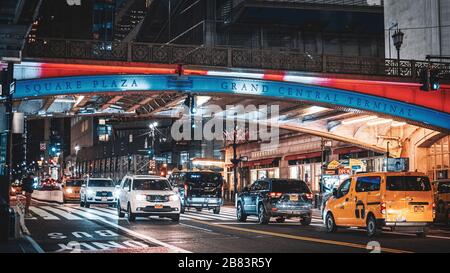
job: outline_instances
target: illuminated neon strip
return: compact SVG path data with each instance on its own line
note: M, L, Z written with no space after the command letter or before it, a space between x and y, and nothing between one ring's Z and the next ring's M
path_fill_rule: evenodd
M207 76L186 76L179 78L172 75L104 75L100 76L88 76L52 78L18 81L16 85L16 91L13 95L13 99L20 99L47 96L94 93L94 94L105 93L147 92L164 91L183 91L207 94L238 94L265 97L270 98L289 99L314 103L352 108L385 114L445 129L450 131L450 114L396 100L328 87L257 79L244 79L233 77Z

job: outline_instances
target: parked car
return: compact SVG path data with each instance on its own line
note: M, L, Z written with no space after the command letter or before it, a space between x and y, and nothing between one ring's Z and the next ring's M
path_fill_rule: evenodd
M178 194L174 191L166 178L156 176L144 175L126 175L123 179L119 186L117 187L118 193L117 209L119 217L124 217L126 212L129 221L135 221L136 217L143 216L156 216L169 218L178 223L180 217L181 203Z
M64 202L69 201L79 201L80 199L80 192L83 181L82 179L67 179L62 183L61 187L63 192L63 198Z
M168 178L171 184L179 194L181 201L181 213L190 208L194 208L198 211L204 209L213 210L214 214L219 214L220 212L221 205L223 205L222 193L223 181L222 174L210 171L182 171L180 172L175 172Z
M112 179L108 178L102 178L88 177L85 182L81 187L80 192L80 206L83 207L89 208L91 204L105 204L111 206L115 206L117 202L115 191L115 185Z
M433 182L435 193L436 213L439 218L440 221L444 221L448 225L450 225L450 221L449 217L450 211L450 179L445 179L447 180L441 180L435 181Z
M249 215L257 215L259 224L268 224L271 217L276 217L276 222L284 222L286 218L299 217L301 225L308 225L311 223L313 194L308 186L304 181L291 179L266 179L255 181L249 188L245 188L242 192L238 194L236 205L237 220L244 223Z
M429 179L425 174L413 172L385 172L383 173L371 173L357 174L346 180L336 189L333 192L333 196L327 202L323 213L323 217L327 232L335 232L338 227L358 227L366 229L368 236L372 237L380 233L383 227L387 227L393 230L409 231L415 233L419 236L425 236L428 230L428 226L432 223L435 216L433 193Z

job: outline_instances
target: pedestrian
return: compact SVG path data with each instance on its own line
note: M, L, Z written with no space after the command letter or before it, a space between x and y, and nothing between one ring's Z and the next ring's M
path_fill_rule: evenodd
M22 188L25 193L26 200L25 209L25 215L28 216L29 216L29 209L31 201L31 197L33 192L34 174L31 172L24 178Z

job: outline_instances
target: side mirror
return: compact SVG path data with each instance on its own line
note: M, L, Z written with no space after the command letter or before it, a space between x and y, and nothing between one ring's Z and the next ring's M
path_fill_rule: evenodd
M243 190L243 192L249 192L250 191L248 187L244 187Z
M333 191L332 196L333 194L333 197L337 198L338 192L336 188L334 188Z

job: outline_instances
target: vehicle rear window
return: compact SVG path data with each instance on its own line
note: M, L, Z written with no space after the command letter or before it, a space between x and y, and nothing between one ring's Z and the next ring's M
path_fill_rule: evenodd
M206 182L209 183L221 184L222 182L222 177L220 174L214 173L186 173L185 177L186 181L193 183L202 183Z
M133 183L133 190L142 190L146 191L153 190L157 190L164 191L171 190L170 184L166 180L160 179L135 179Z
M430 181L429 181L428 177L420 176L388 176L387 178L387 182L386 189L390 191L430 191L431 189Z
M381 177L377 176L368 176L366 177L359 177L357 178L356 187L356 192L367 192L376 191L380 190L380 187Z
M90 187L114 187L114 182L111 180L104 180L106 179L101 180L91 179L93 180L89 180L88 185Z
M274 180L272 183L272 192L291 193L311 193L309 188L305 182L300 180Z
M66 182L66 186L71 187L80 187L82 184L82 180L69 180L67 181Z
M448 182L440 182L438 186L438 192L441 193L450 193L450 181Z

